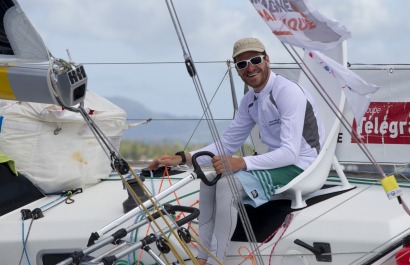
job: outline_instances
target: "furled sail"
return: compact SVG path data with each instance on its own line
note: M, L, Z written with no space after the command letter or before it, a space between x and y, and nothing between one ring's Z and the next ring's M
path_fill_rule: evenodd
M42 103L48 103L60 105L64 107L71 106L81 103L85 99L86 90L87 76L83 66L55 58L50 54L39 34L32 25L16 0L1 0L0 9L0 98L3 99Z
M0 62L2 63L17 60L28 62L49 62L49 55L46 47L42 39L26 16L17 2L12 0L3 0L0 9L2 19L0 22Z

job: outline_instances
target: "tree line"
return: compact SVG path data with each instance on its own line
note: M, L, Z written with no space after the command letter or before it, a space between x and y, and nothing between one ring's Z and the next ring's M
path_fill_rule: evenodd
M178 141L172 143L168 142L147 143L138 141L128 140L122 139L120 147L120 154L128 161L145 161L159 156L163 154L169 154L171 155L179 151L183 150L187 152L201 148L205 146L205 144L188 144L185 149L185 144ZM245 154L252 154L253 148L249 145L245 145ZM235 155L241 155L238 151Z

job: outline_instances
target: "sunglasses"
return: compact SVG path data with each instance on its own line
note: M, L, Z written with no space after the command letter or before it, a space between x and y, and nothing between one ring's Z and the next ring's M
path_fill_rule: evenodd
M255 65L261 64L263 60L265 57L265 55L259 55L250 59L236 62L235 64L238 70L242 70L248 67L248 63L252 63L250 64Z

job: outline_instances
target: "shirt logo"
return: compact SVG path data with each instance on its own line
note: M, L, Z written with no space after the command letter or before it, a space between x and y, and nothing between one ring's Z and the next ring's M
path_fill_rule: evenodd
M280 123L280 119L277 119L269 121L269 126L275 125Z
M257 198L258 197L258 193L257 190L253 190L251 193L253 197L253 198Z

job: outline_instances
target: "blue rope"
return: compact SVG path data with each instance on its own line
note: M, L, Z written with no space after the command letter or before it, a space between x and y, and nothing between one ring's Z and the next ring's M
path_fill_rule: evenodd
M22 223L22 238L23 248L23 252L21 256L19 264L21 264L22 259L23 255L24 252L26 257L26 258L29 265L31 264L29 259L26 247L26 244L24 236L25 234L24 229L25 231L24 226L24 218L23 216Z
M135 237L137 237L138 233L138 227L136 230L132 231L131 230L130 237L130 242L135 242L135 240L133 240L134 235L134 231L136 232ZM141 213L137 215L134 221L134 225L135 224L142 220L143 218L143 213ZM128 265L134 264L136 262L134 257L134 261L135 262L131 263L131 254L132 253L128 254Z
M66 196L67 196L67 193L63 193L65 194L61 194L60 197L59 197L48 203L40 207L40 209L42 209L49 205L50 205L56 202Z
M23 215L22 220L22 238L23 250L22 254L20 258L19 264L21 264L24 253L26 258L27 259L28 265L31 265L30 261L26 247L25 232L25 228L24 224L25 218ZM42 209L50 205L56 203L59 199L60 201L63 197L67 196L67 193L63 194L61 194L61 196L46 204L40 207L40 209ZM33 221L33 219L30 224L30 227L28 233L30 232L31 225ZM27 236L28 238L28 235Z

